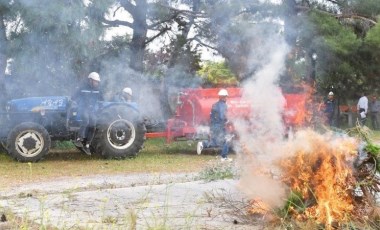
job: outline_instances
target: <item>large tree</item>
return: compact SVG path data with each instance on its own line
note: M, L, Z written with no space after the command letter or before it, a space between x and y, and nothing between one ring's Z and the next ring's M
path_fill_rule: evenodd
M0 45L1 43L0 50L0 83L2 83L5 72L6 65L7 61L7 57L6 46L7 48L6 25L5 27L6 14L8 10L8 5L2 1L0 3Z

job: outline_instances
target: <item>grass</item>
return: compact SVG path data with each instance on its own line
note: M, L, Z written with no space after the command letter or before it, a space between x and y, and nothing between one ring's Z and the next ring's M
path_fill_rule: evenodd
M145 147L136 158L121 160L105 160L100 156L88 156L73 148L68 148L66 143L61 147L56 145L55 149L52 149L46 158L39 162L35 163L21 163L13 160L5 153L0 153L0 172L2 176L2 188L32 182L50 180L54 178L65 176L73 177L103 174L109 175L116 174L145 173L168 172L166 173L177 172L200 172L214 156L212 155L197 155L195 143L181 142L175 142L169 145L162 139L148 139L145 143Z
M371 137L376 143L380 143L380 131L372 131L372 133Z
M215 164L209 165L202 170L199 174L199 179L201 179L208 182L217 180L230 179L231 179L237 176L237 173L232 164L224 163L219 163L219 162Z

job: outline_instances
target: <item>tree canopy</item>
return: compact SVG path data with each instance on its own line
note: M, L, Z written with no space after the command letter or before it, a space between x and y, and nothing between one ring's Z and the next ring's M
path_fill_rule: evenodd
M315 80L316 89L322 94L334 87L338 94L348 97L356 97L355 92L364 91L377 93L380 72L378 67L380 63L380 28L378 22L380 7L377 0L328 0L324 1L310 0L285 0L279 3L259 0L250 1L202 0L159 0L155 1L109 0L94 1L70 0L15 0L11 1L1 0L0 5L0 67L1 71L0 82L4 84L6 71L11 71L10 85L19 85L24 82L25 88L19 91L26 95L41 94L62 94L68 92L62 84L70 88L90 71L98 71L104 73L107 80L117 79L126 82L138 79L143 75L153 79L182 81L187 78L190 86L201 83L203 78L211 85L227 79L233 84L254 75L268 58L268 50L273 48L276 42L273 37L281 35L288 44L289 52L286 62L286 69L281 75L281 82L289 84L298 84L303 81ZM207 51L223 57L225 61L220 63L202 62L202 54ZM112 28L128 28L126 33L107 40L106 36ZM50 89L46 91L46 83Z

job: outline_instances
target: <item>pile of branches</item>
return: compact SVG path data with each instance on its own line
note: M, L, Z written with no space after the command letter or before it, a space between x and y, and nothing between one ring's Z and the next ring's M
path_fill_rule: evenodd
M374 207L376 204L376 198L380 192L380 146L374 143L371 138L371 130L364 126L364 128L358 124L355 127L348 130L348 134L352 136L356 136L360 138L362 142L358 150L358 155L354 163L354 166L356 170L355 175L354 175L361 190L363 199L369 206Z

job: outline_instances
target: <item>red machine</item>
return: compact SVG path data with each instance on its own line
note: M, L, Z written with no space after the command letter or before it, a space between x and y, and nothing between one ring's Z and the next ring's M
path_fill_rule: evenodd
M211 107L219 98L218 94L219 88L200 88L196 89L187 89L179 94L178 99L178 103L175 116L167 121L167 127L165 132L146 133L147 138L165 137L168 143L174 140L184 139L187 140L200 139L208 134L208 128L209 124ZM305 118L304 110L306 102L306 95L302 94L285 94L286 103L285 107L284 120L287 126L296 126L302 123ZM227 102L228 108L228 112L227 116L231 118L243 118L249 116L251 107L248 102L241 99L242 95L242 88L226 88L229 94Z

